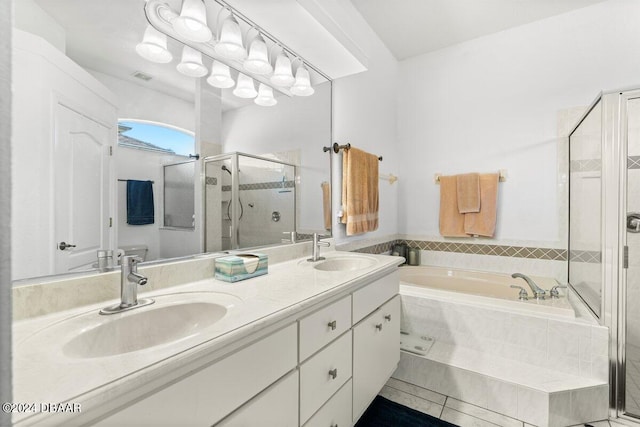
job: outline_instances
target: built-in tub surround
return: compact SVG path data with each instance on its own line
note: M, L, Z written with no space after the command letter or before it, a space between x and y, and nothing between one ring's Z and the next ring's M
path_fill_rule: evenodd
M233 284L214 280L212 263L208 277L173 287L169 286L140 294L157 299L155 305L112 316L98 316L104 301L14 322L14 402L73 402L82 404L82 414L61 414L51 418L45 414L16 414L13 421L20 421L19 425L29 425L46 419L47 423L90 422L142 397L245 345L251 337L281 328L295 315L310 310L320 302L339 298L371 280L388 274L396 268L399 259L385 256L366 256L377 262L365 267L348 271L328 271L314 268L318 264L305 261L310 249L307 241L303 256L288 261L272 262L284 256L276 251L298 252L297 244L274 248L270 255L269 274ZM139 346L132 351L125 347L111 351L102 345L85 351L65 329L76 327L79 317L93 315L109 320L142 315L159 304L162 309L171 306L174 298L185 306L196 301L220 306L220 317L206 327L166 341L159 339ZM328 250L325 254L327 260L336 257L342 260L354 255ZM166 273L173 265L179 269L183 267L179 264L162 264ZM62 339L56 340L46 332L47 328ZM195 294L211 296L205 301ZM188 261L210 263L208 259ZM61 281L57 286L64 287L65 283ZM86 335L86 343L93 338ZM77 283L66 283L74 288Z
M574 308L575 316L566 316L562 313L531 310L532 306L544 307L539 300L528 306L527 302L517 300L517 289L507 305L492 297L471 295L458 291L442 290L448 277L452 283L463 277L462 284L483 284L477 281L478 272L452 271L451 276L443 274L443 269L424 267L415 268L401 267L402 331L435 338L435 344L424 357L408 353L402 353L400 365L394 377L515 418L539 426L564 426L606 418L608 405L608 328L600 327L576 298L569 298L570 306ZM418 269L426 269L425 282L429 283L429 276L435 276L437 289L422 287L403 281L415 276ZM495 282L506 281L505 276L495 275ZM545 282L539 279L540 286L546 289ZM482 278L488 280L486 273L481 273Z

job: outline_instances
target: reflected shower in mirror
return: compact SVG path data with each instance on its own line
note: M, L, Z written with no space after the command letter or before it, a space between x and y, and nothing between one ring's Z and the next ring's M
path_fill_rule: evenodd
M205 207L206 211L205 234L205 246L207 252L269 245L282 242L284 233L296 230L296 167L279 161L241 153L231 153L205 159Z

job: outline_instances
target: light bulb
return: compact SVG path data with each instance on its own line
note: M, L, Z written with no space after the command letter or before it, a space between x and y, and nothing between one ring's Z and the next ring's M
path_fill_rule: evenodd
M255 74L264 75L272 72L273 68L269 62L267 46L261 35L259 35L251 42L248 56L243 65L246 70Z
M206 75L208 70L202 63L202 54L199 52L188 46L184 46L182 54L181 62L177 66L177 70L183 74L192 77L202 77Z
M230 16L223 21L220 34L220 39L214 48L216 52L226 58L230 59L243 60L246 56L246 52L242 42L242 36L239 24L233 16Z
M172 55L167 49L167 40L165 35L156 30L149 24L145 30L142 42L135 46L136 52L142 57L150 61L158 63L168 63L173 59Z
M277 104L277 100L274 97L272 88L262 83L259 84L258 94L254 101L257 105L264 106L273 106Z
M229 88L234 86L235 84L234 80L230 77L230 70L228 66L215 60L214 59L210 76L206 80L211 86L219 88Z
M298 69L296 73L295 84L290 88L291 93L297 96L308 96L312 95L315 91L311 85L310 80L310 76L308 70L304 67L303 63Z
M239 72L236 87L233 91L234 95L241 98L255 98L257 95L253 79Z
M175 31L183 37L189 40L197 42L208 42L212 37L212 33L207 25L206 16L206 7L202 0L183 0L180 16L174 19L172 24Z
M282 86L287 87L291 86L295 81L295 79L292 74L291 66L291 62L287 55L283 52L278 55L276 61L274 73L270 80L274 84L278 86Z

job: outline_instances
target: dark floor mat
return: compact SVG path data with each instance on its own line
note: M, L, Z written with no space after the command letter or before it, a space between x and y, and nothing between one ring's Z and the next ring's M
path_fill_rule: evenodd
M455 427L455 425L441 420L431 416L399 404L380 396L377 396L358 421L355 427Z

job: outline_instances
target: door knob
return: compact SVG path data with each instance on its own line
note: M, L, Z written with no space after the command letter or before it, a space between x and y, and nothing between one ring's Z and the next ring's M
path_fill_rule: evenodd
M59 249L64 251L65 250L68 248L72 248L76 247L76 245L70 244L68 244L63 241L64 242L60 242L58 246Z
M626 219L627 225L627 231L629 232L636 233L640 233L640 213L635 212L631 212L627 214L627 221Z

